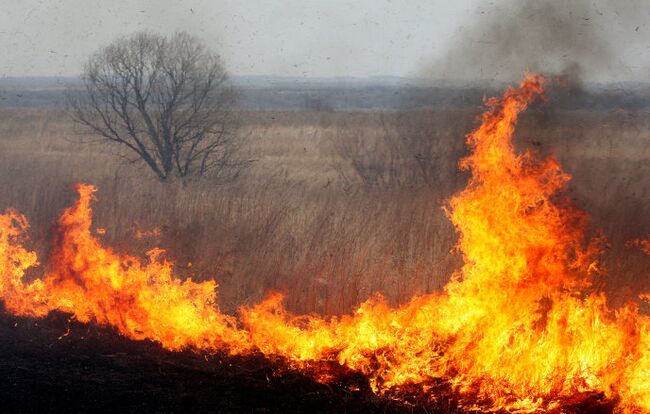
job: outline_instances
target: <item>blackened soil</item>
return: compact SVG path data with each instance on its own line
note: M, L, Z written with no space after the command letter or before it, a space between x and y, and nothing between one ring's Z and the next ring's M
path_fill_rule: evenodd
M371 392L365 379L353 373L342 375L341 383L324 385L285 367L282 361L272 361L260 356L232 357L221 355L206 355L193 352L168 352L153 342L128 340L111 330L69 321L66 315L54 314L44 319L17 318L0 310L0 411L32 413L65 412L119 412L156 413L179 412L241 413L351 413L396 412L433 412L424 408L377 397Z
M345 371L336 363L318 365L319 370L326 368L339 379L334 384L322 384L288 367L285 361L268 359L260 355L234 357L221 354L203 354L190 351L170 353L151 341L135 341L122 337L113 330L71 321L67 315L54 313L44 319L21 318L10 315L3 311L0 303L0 413L98 412L139 413L373 413L459 413L456 399L444 383L430 384L429 395L423 395L420 387L403 387L398 394L387 392L385 397L378 397L370 390L367 379L358 373ZM615 402L605 400L602 395L582 394L564 404L556 412L571 413L611 413ZM434 393L436 401L430 402Z

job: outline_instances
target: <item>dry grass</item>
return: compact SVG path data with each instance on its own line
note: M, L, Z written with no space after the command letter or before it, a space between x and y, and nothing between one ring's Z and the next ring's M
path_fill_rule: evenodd
M464 150L462 136L471 128L477 110L394 113L248 113L243 115L251 153L259 161L233 185L217 186L208 180L186 186L160 184L146 170L121 164L101 146L81 143L69 119L61 112L34 110L0 111L0 208L13 207L26 214L32 224L32 246L45 256L50 229L60 210L74 201L73 183L83 181L99 185L96 224L108 230L103 239L115 248L140 254L156 244L166 248L181 274L216 278L220 284L221 307L231 312L239 305L258 301L270 288L286 292L289 309L334 314L350 311L353 306L379 290L395 303L405 301L415 293L439 290L460 260L451 252L456 236L441 207L445 199L464 184L465 177L454 168ZM607 256L617 283L645 283L647 259L622 247L628 238L650 236L649 210L648 116L637 113L589 113L553 114L532 112L523 122L517 139L520 145L556 153L567 170L575 177L570 192L578 204L594 215L595 227L601 227L613 242ZM134 234L160 227L161 235L138 240Z

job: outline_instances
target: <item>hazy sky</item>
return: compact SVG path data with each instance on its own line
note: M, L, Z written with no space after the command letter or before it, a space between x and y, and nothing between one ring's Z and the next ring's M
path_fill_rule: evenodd
M167 33L178 30L186 30L199 36L221 54L230 72L237 75L328 76L369 76L378 75L425 76L432 63L444 56L485 13L503 13L504 1L456 0L302 0L0 0L0 76L76 75L90 53L120 35L146 29ZM641 41L636 49L621 45L626 61L625 78L645 77L650 46ZM648 34L644 25L640 34Z

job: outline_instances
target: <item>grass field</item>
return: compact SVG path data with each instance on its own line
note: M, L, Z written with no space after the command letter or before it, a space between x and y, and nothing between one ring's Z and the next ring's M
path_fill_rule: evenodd
M247 155L257 161L236 182L221 186L208 179L187 185L159 183L147 169L119 162L112 148L85 141L64 112L41 109L1 110L0 115L0 209L12 207L25 214L31 223L31 246L46 258L51 228L61 210L74 201L73 183L83 181L97 185L96 226L108 230L101 238L114 248L140 255L153 246L166 248L180 275L215 279L219 282L220 305L226 312L259 300L269 289L285 292L289 310L333 314L349 312L355 304L380 291L394 303L403 302L414 294L440 290L461 259L453 252L456 236L442 209L446 199L465 184L466 176L457 170L456 163L464 152L464 134L470 131L481 108L424 110L405 112L244 112L241 134L247 138ZM607 274L601 281L609 286L632 285L623 295L649 282L650 261L639 251L624 246L627 239L650 236L650 115L644 112L551 112L548 107L534 109L524 118L516 136L518 146L556 155L567 172L574 176L567 194L593 217L593 231L601 230L610 240L605 252Z

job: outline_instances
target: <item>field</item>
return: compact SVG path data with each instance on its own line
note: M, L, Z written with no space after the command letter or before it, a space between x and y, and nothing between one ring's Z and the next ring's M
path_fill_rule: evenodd
M240 112L245 156L255 161L248 170L231 183L220 183L210 177L196 182L160 183L142 166L122 162L116 149L90 140L61 110L31 108L0 110L0 209L14 208L25 214L31 223L29 247L37 251L42 263L28 275L37 278L47 269L54 225L61 210L75 201L74 183L85 182L98 186L95 214L95 231L104 244L139 257L157 245L165 249L177 276L218 280L220 309L235 314L239 306L255 304L271 290L284 292L287 307L294 312L339 315L349 313L361 302L379 292L396 305L419 293L440 291L463 260L454 248L458 237L444 210L448 199L467 185L468 173L458 170L458 162L467 152L463 137L475 126L482 107L465 107L376 112L330 111ZM0 397L9 411L88 411L100 406L127 411L268 412L458 412L458 396L443 382L431 382L433 401L407 387L378 396L372 392L368 378L329 359L316 362L337 371L336 381L325 384L315 381L308 370L294 370L285 359L254 354L230 357L221 352L169 352L150 340L130 341L112 328L80 323L57 311L43 320L0 314L0 377L6 379ZM573 178L564 195L590 215L589 237L606 238L598 273L594 275L596 289L605 288L613 307L647 289L650 258L629 240L647 239L650 233L648 145L650 116L642 110L553 110L550 104L535 105L522 118L515 137L516 148L555 156ZM567 412L612 412L615 402L599 392L583 392L562 403Z
M345 313L377 291L399 304L417 293L440 290L461 260L453 250L456 235L442 208L446 199L465 185L467 176L456 168L458 159L465 153L464 134L472 130L480 106L463 109L426 109L402 112L243 112L241 134L247 139L246 155L255 161L250 169L233 183L221 184L208 179L195 183L159 183L144 167L122 163L112 147L90 142L64 112L50 109L4 109L0 114L0 209L12 207L25 214L31 223L31 246L45 259L51 228L61 210L74 200L73 184L82 181L97 185L96 226L107 231L101 238L116 249L142 255L153 246L163 247L181 275L218 280L221 309L232 313L239 305L255 303L271 289L285 293L287 307L296 312ZM605 254L607 273L601 281L610 286L630 285L632 289L618 290L619 298L646 284L649 262L641 252L626 245L626 240L650 236L649 132L650 115L641 111L552 111L550 104L532 109L517 131L517 146L555 155L573 178L568 190L569 196L592 216L594 234L601 230L609 240Z

